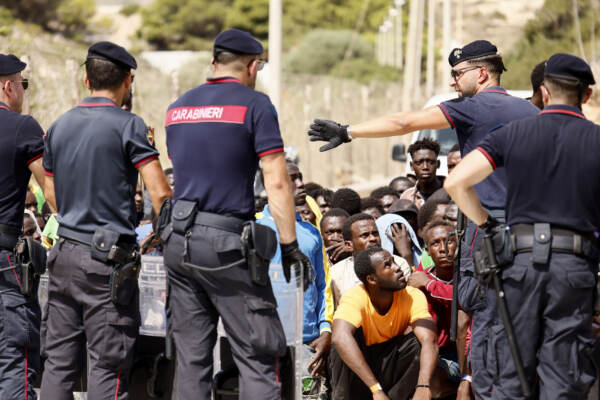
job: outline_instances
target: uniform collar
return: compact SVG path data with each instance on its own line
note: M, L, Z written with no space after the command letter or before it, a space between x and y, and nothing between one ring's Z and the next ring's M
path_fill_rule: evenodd
M4 103L2 102L0 102L0 109L3 109L8 111L12 111L10 107Z
M211 78L207 78L206 84L210 84L223 83L227 83L234 82L232 83L244 84L238 79L233 77L229 77L225 77Z
M583 119L587 119L582 112L578 107L567 105L550 105L545 107L539 114L561 114L575 117Z
M105 106L114 107L118 107L118 105L112 100L106 97L87 97L77 106L82 107L100 107Z
M483 93L498 93L507 95L508 94L505 88L504 88L500 86L492 86L480 91Z

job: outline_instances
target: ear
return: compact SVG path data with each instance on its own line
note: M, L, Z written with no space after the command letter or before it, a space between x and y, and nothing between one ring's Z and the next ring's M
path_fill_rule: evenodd
M484 83L490 79L490 76L486 68L484 67L479 69L479 75L478 82L479 84L483 84Z
M582 104L584 104L588 102L591 97L593 91L592 88L588 88L587 91L587 92L582 101Z
M213 72L217 71L216 70L215 58L214 57L211 59L211 63L210 67Z
M354 251L354 247L352 241L346 240L344 240L345 245L350 247L352 250L353 251Z
M83 80L85 85L88 90L91 90L90 85L89 79L87 74L87 72L84 76Z
M546 87L542 84L540 87L540 91L541 90L543 104L546 105L549 103L550 99L550 93Z
M377 278L375 274L373 272L372 274L368 274L366 278L367 283L371 285L376 285L377 283Z

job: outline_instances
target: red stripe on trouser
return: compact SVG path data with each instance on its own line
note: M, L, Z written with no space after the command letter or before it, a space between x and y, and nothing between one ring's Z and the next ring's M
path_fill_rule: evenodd
M279 391L280 399L282 399L282 393L281 386L279 378L279 359L280 358L276 357L276 369L275 367L276 382L278 386Z
M117 377L117 382L115 394L115 398L113 399L117 400L118 399L118 395L119 389L120 379L121 371L119 371Z
M473 251L475 242L477 237L478 231L478 227L477 227L474 235L471 247L470 257L472 258L473 256Z

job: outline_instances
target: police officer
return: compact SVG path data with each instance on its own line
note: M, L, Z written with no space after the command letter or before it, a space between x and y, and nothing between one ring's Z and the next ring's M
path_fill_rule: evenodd
M600 160L594 150L600 148L600 127L585 119L580 106L590 98L595 81L589 65L579 58L568 54L554 54L547 62L541 87L544 109L539 115L514 122L490 134L456 168L445 184L446 189L466 215L488 233L498 231L498 223L480 204L473 187L498 168L505 167L507 183L507 218L515 253L514 258L502 272L505 296L515 332L519 332L518 341L529 386L536 384L536 373L540 380L539 399L584 399L596 376L590 349L594 342L591 329L595 278L599 258L597 234L600 230L600 182L596 175L600 168ZM494 360L495 370L494 398L518 399L523 397L500 321L497 317L493 328L496 333L487 362Z
M43 166L47 175L46 188L55 194L58 207L59 241L49 254L48 269L50 273L46 346L47 357L41 391L42 398L55 400L72 399L73 387L85 370L82 366L87 348L89 358L88 393L89 399L128 399L128 375L139 325L137 298L135 235L134 231L136 211L134 197L139 173L144 181L156 210L160 208L161 201L171 195L158 159L158 152L147 140L147 127L140 117L121 109L133 80L131 70L137 67L135 59L125 49L110 42L99 42L89 48L85 64L86 70L84 82L92 94L52 124L47 133Z
M40 366L40 310L36 295L25 297L21 292L21 269L15 267L14 249L18 238L22 233L23 213L28 183L33 172L38 183L43 184L44 178L42 163L43 145L43 130L35 119L30 116L21 114L25 92L29 83L21 74L27 65L13 55L0 54L0 84L2 88L0 95L0 182L0 242L0 292L0 355L0 399L10 399L37 398L33 389Z
M416 130L453 128L457 133L461 154L466 156L493 129L511 121L536 114L539 110L527 101L509 95L500 84L501 75L505 68L496 46L485 40L478 40L451 51L448 60L451 66L451 85L458 94L459 98L417 111L392 114L352 126L342 126L332 121L316 120L308 133L311 141L321 140L330 141L320 149L325 151L356 138L372 138L407 134ZM469 220L461 248L461 273L459 285L459 302L463 310L470 314L472 321L472 335L471 350L473 377L473 387L479 399L489 398L492 380L483 363L484 342L495 305L494 293L485 294L485 298L476 296L477 283L473 277L472 248L477 248L481 235L477 235L477 226ZM475 187L483 205L498 218L503 218L506 192L504 171L499 169ZM471 377L465 374L461 387L464 395L467 391ZM465 352L459 349L459 357Z
M217 320L220 315L232 348L234 359L240 372L240 399L279 399L278 357L284 354L286 345L283 329L276 312L276 301L269 281L263 286L252 283L246 263L235 263L241 259L240 233L243 223L254 219L253 181L260 160L271 213L278 227L284 270L300 260L306 265L306 258L298 248L295 231L295 213L290 181L286 169L283 148L276 112L267 95L254 90L257 74L264 64L260 57L263 52L263 46L248 33L237 29L230 29L219 34L215 40L212 64L213 76L204 84L185 93L168 108L166 121L168 151L172 160L175 184L172 232L166 245L165 260L168 267L168 316L177 350L177 398L182 400L210 398L213 359L212 352L216 339Z

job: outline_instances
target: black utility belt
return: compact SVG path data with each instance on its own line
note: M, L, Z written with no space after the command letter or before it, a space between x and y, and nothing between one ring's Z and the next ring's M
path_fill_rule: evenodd
M518 224L510 228L510 237L513 250L516 254L521 253L532 252L537 242L545 245L554 252L572 254L597 261L600 257L600 250L598 244L598 240L592 236L560 228L554 228L546 224Z
M21 234L21 230L13 226L4 224L0 224L0 250L4 250L13 251Z

